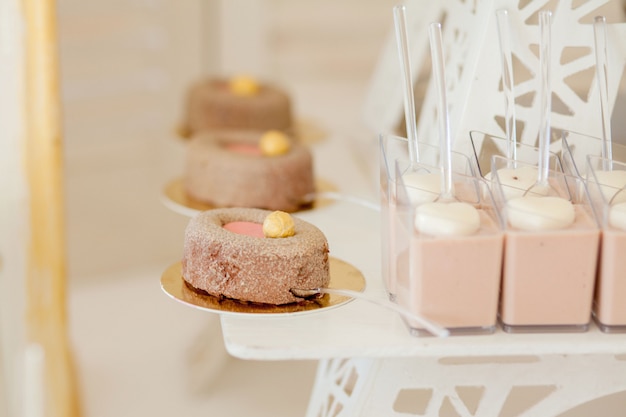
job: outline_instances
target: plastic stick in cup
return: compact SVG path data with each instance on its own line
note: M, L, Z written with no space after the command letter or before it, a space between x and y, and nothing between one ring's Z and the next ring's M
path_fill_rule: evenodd
M608 79L607 75L608 71L607 36L606 24L606 20L604 16L599 16L594 19L594 38L596 62L596 76L599 90L601 114L602 118L602 144L603 170L612 170L610 162L612 159L612 139L610 113L608 101Z
M513 161L517 161L517 148L516 144L517 138L515 120L516 122L515 111L515 106L513 76L512 58L509 20L507 10L501 9L496 11L497 24L501 56L502 78L505 101L505 125L507 158Z
M442 169L442 186L440 198L444 200L454 200L452 181L451 139L449 116L447 105L447 99L442 41L441 28L441 24L437 22L429 25L429 34L432 60L433 70L437 92L438 102L440 150L441 165Z
M539 15L540 41L539 62L540 66L539 81L540 117L539 142L539 154L537 172L537 182L523 194L528 195L533 194L543 196L560 194L550 185L549 178L549 165L550 149L551 127L550 123L551 113L551 97L552 93L551 88L551 11L541 11Z
M408 38L406 26L406 9L404 5L398 5L393 8L396 39L401 68L403 82L405 119L409 150L409 157L412 162L419 162L419 153L417 143L416 115L414 99L414 93L408 43Z
M551 58L551 11L541 11L539 15L540 39L540 51L539 55L540 69L540 86L539 90L540 102L540 116L539 149L538 178L537 185L545 187L549 186L548 180L549 166L549 153L551 130L551 74L550 70Z

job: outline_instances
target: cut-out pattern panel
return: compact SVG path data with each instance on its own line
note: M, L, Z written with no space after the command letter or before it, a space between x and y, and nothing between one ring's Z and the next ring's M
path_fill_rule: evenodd
M615 355L552 355L548 356L513 357L507 362L506 356L468 360L436 358L339 359L321 361L307 417L387 416L494 417L546 417L555 416L576 406L606 395L626 390L626 362ZM346 381L351 381L351 390L344 389ZM588 377L591 375L602 375L601 379Z
M399 413L402 413L414 415L425 415L426 408L433 394L433 390L429 388L421 388L410 389L400 389L393 405L393 410Z
M450 124L455 150L470 151L469 130L478 130L501 136L505 134L502 124L497 122L505 115L505 100L502 88L500 54L495 14L496 10L507 9L509 17L511 46L514 66L513 75L516 120L525 127L517 132L519 142L532 145L536 144L539 128L539 103L537 99L539 66L538 49L539 38L538 13L542 10L552 10L552 54L550 66L552 74L553 111L551 123L556 132L553 136L553 143L560 139L560 131L566 129L594 136L602 135L599 97L595 73L595 53L592 21L594 16L606 12L611 0L589 0L584 2L573 0L487 0L481 1L445 0L438 2L419 2L409 0L408 14L421 13L435 19L446 17L442 23ZM396 75L397 58L392 55L395 51L388 47L375 74L365 108L367 123L380 132L386 132L395 126L389 113L394 108L397 122L403 113L395 106L402 101ZM611 108L615 105L626 59L626 23L607 24L609 65L608 69L609 101ZM424 97L417 97L417 107L421 109L418 121L418 139L432 143L438 142L437 99L433 83L429 82ZM409 23L415 50L411 54L417 68L429 60L429 51L427 25L430 21L414 18ZM623 10L619 8L607 19L615 21L616 15L623 18ZM381 109L382 102L387 106L387 110Z
M536 98L539 87L539 70L538 51L539 30L536 17L540 11L545 9L553 11L552 28L552 57L550 65L552 76L552 124L556 132L564 129L571 130L594 136L602 136L598 89L596 84L593 27L585 17L606 6L607 0L591 0L582 4L569 0L552 1L540 0L524 2L504 1L480 2L474 16L463 9L454 8L448 11L449 16L466 13L461 28L449 27L457 20L449 19L446 24L448 54L455 54L455 37L447 33L467 30L470 38L463 47L473 55L460 56L466 68L464 72L465 80L456 82L448 86L451 120L456 150L468 150L469 139L467 134L469 130L480 130L504 136L504 131L494 117L504 117L504 94L501 87L500 53L494 12L499 9L508 10L511 33L511 48L517 63L513 74L517 121L524 124L524 130L518 133L518 140L523 143L535 145L539 129L539 102ZM609 84L612 88L609 99L612 107L616 99L619 84L624 68L624 50L619 39L624 30L624 24L615 24L608 27ZM436 119L420 119L419 137L423 140L431 140L436 137ZM437 105L434 92L430 90L425 98L423 108L433 108ZM456 66L447 67L447 77L456 74ZM558 133L553 135L553 141L561 138ZM475 24L478 15L481 24ZM523 97L534 97L530 101Z

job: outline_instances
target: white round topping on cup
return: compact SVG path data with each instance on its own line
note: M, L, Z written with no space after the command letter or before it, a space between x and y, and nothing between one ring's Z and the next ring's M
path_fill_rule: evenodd
M524 230L534 231L563 229L572 225L575 220L575 212L573 204L568 200L560 197L544 196L539 197L535 196L525 196L512 199L507 202L506 212L509 224L513 227Z
M610 208L608 221L610 226L616 228L626 231L626 202L622 202L612 205Z
M441 175L437 173L409 172L403 176L403 181L406 186L407 194L409 199L413 205L418 205L429 202L435 201L439 196L441 188Z
M436 236L470 235L476 233L480 227L480 217L476 208L468 203L458 202L433 202L423 204L417 207L415 218L415 228L421 233Z
M626 193L623 189L626 185L626 171L622 170L612 170L610 171L596 171L595 174L602 193L607 202L614 204L624 202L626 202Z
M525 192L536 184L538 176L537 168L529 166L522 166L517 168L506 168L498 169L497 172L504 196L509 199L523 196ZM485 179L490 180L492 172L485 175ZM536 194L540 194L535 187L531 193Z

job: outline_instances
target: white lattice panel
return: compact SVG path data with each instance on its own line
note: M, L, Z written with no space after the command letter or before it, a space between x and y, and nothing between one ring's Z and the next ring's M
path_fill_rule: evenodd
M602 135L599 95L595 71L595 56L592 17L608 2L604 0L587 1L583 4L570 0L563 0L553 3L544 0L525 3L505 0L493 2L493 8L488 14L485 36L469 94L461 99L466 105L459 124L456 148L465 151L468 147L467 131L480 130L504 137L504 93L501 88L501 76L497 33L495 21L495 10L503 8L508 10L511 29L511 46L515 64L514 75L515 110L518 127L518 142L536 146L539 128L539 115L538 82L539 64L538 52L539 30L536 16L540 10L547 8L553 10L551 67L552 75L552 115L553 141L560 139L560 130L570 130L598 137ZM615 104L624 67L626 55L622 42L626 28L625 24L609 24L608 28L609 82L609 101L611 108Z
M574 355L533 356L529 355L475 358L442 357L437 358L339 359L320 361L316 383L306 417L385 416L534 417L555 416L593 399L626 389L626 357L611 355Z
M413 69L421 68L428 59L427 24L436 19L442 22L451 131L456 149L469 152L470 144L468 131L478 130L504 137L504 94L501 87L501 70L495 10L506 9L509 13L514 70L516 118L521 125L518 129L519 142L535 145L538 136L539 112L537 96L539 67L538 56L539 30L536 16L541 9L553 10L551 66L553 99L552 125L557 139L559 130L566 129L594 136L601 136L599 95L595 79L595 61L592 23L593 17L606 11L610 0L560 1L538 0L519 1L515 0L448 0L437 2L408 1L408 17L411 37ZM365 114L369 127L385 134L394 131L402 115L402 94L395 40L390 38L374 76L365 107ZM612 108L615 103L626 59L625 38L626 24L608 24L609 83L610 91L609 101ZM434 86L429 83L425 96L416 98L421 109L418 120L418 136L421 141L438 143L436 102ZM612 19L623 12L613 10Z

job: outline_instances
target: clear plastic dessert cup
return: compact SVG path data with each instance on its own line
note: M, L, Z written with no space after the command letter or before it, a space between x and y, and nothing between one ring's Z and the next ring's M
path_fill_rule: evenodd
M601 330L608 333L626 332L626 192L623 188L626 184L626 163L594 156L588 156L586 177L588 190L602 229L601 251L599 255L596 289L593 306L593 312L595 320Z
M470 131L470 138L474 154L475 164L478 170L479 175L490 180L491 162L493 156L507 157L507 139L478 131ZM522 162L531 166L536 166L538 160L539 148L530 145L518 143L515 150L516 161ZM549 162L550 169L556 171L564 171L562 161L557 153L551 151Z
M452 172L454 199L450 200L439 196L439 192L403 182L405 177L398 177L397 182L395 215L400 243L394 247L392 256L398 261L396 289L396 300L400 305L449 329L451 334L480 334L493 332L497 323L497 310L500 285L503 238L502 225L486 182L480 177ZM411 334L417 336L426 334L418 324L407 321ZM416 168L425 172L439 170L436 166L417 164ZM398 174L405 168L400 160L396 164Z
M398 261L395 254L400 252L395 247L406 245L407 239L402 235L403 229L398 227L396 212L396 198L397 180L407 174L412 177L421 173L439 173L439 168L430 169L427 171L413 166L409 158L407 139L393 135L380 135L379 140L380 189L381 209L381 256L382 274L386 289L391 300L395 300L396 294L397 271ZM419 160L430 167L439 167L439 146L418 142ZM464 155L456 152L452 152L452 162L453 170L470 176L475 175L476 169L471 160Z
M580 176L585 179L587 167L587 156L603 157L603 139L575 132L567 131L563 131L562 138L562 156L564 172L570 175ZM611 158L605 157L616 161L626 162L626 145L618 143L611 143Z
M500 169L510 165L511 161L495 155L492 160L494 174L491 188L505 224L505 244L499 317L504 330L508 332L581 332L587 330L590 322L600 237L600 231L587 191L572 195L570 189L586 189L580 178L552 170L548 171L548 187L516 188L501 182L498 174Z

